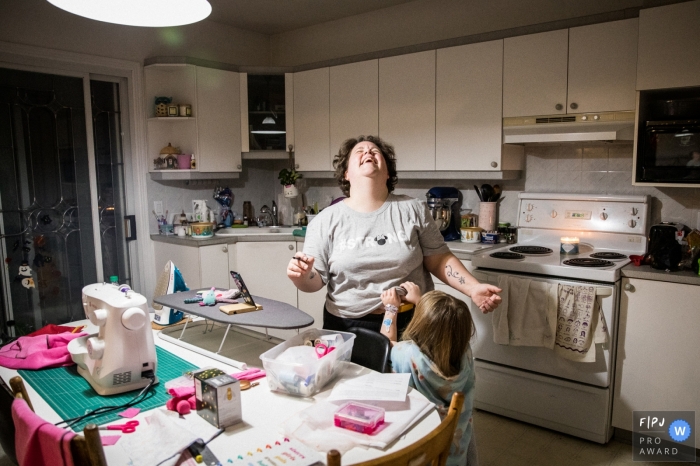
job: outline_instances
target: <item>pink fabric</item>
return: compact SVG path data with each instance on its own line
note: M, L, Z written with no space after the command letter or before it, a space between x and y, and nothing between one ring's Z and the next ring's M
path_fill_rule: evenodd
M266 376L266 372L264 370L257 368L252 368L254 369L249 369L235 374L231 374L231 376L239 380L254 380Z
M0 365L12 369L39 369L64 366L68 366L74 364L68 351L67 346L71 340L86 335L86 333L63 333L59 334L32 336L24 336L0 349Z
M16 399L12 405L12 415L16 430L15 437L16 454L19 466L42 466L46 465L59 466L74 466L70 449L70 441L76 434L70 431L57 427L41 418L32 411L24 400Z
M184 387L174 387L169 389L168 392L171 395L175 397L188 397L194 394L195 390L194 385L190 386Z
M132 418L139 414L140 410L139 408L133 408L133 407L127 409L119 414L119 416L126 418Z

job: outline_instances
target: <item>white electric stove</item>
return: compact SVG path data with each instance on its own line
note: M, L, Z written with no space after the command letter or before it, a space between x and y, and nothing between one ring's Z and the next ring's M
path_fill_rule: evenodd
M469 270L478 280L498 286L500 277L504 275L561 285L592 285L596 287L596 300L607 331L607 343L595 345L596 362L586 363L564 359L548 348L538 347L501 345L494 342L493 314L484 314L470 304L476 328L476 338L472 346L476 362L477 380L475 406L479 408L598 442L606 443L612 434L610 419L617 334L618 306L620 286L620 269L630 262L629 256L646 252L650 205L648 196L610 196L521 193L519 197L518 243L475 253ZM578 254L562 254L562 238L566 238L564 251L570 251L573 237L578 239ZM509 318L521 311L519 301L511 299L508 311Z

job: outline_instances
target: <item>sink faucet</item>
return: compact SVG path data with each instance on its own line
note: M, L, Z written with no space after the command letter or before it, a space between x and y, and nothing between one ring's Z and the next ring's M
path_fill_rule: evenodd
M271 215L272 213L273 222L272 226L279 226L279 222L278 211L277 206L274 200L272 202Z
M278 226L277 207L274 201L272 202L273 207L272 210L266 205L263 205L260 210L261 216L266 215L264 216L269 216L270 221L269 222L270 226Z

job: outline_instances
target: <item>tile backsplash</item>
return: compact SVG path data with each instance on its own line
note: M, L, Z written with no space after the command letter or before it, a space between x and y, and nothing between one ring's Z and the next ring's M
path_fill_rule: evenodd
M484 183L499 184L503 188L502 199L499 205L499 220L515 223L517 219L518 197L519 192L552 192L594 194L647 194L651 196L651 224L663 221L680 222L697 229L700 213L700 188L660 188L632 185L632 144L567 143L559 145L526 146L526 169L520 179L510 181L476 180L399 180L395 192L424 200L428 189L435 186L452 186L459 189L463 196L462 208L478 212L478 198L472 186ZM169 212L191 211L191 199L207 199L210 207L219 209L212 196L213 187L220 185L229 186L234 193L233 211L241 212L243 200L251 200L257 213L263 204L270 205L275 198L280 210L280 222L289 225L295 205L318 203L320 208L326 207L333 199L343 195L333 178L304 178L297 183L304 197L292 200L284 198L277 177L278 171L287 166L288 161L264 160L244 160L241 178L234 180L202 181L188 185L183 182L157 182L148 180L149 211L155 200L162 200ZM156 234L157 228L153 220L150 231Z

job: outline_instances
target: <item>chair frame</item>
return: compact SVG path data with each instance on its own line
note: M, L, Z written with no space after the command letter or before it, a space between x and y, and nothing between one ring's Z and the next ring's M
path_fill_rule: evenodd
M93 423L89 423L85 427L83 431L84 436L76 435L72 438L70 445L74 466L107 466L105 455L97 425ZM16 399L23 399L28 405L31 410L35 411L27 392L23 380L20 376L14 376L10 381L10 386L13 394Z
M385 351L383 368L379 372L385 373L390 372L390 365L391 343L389 339L384 335L380 333L369 330L363 327L349 327L346 331L354 334L357 336L353 348L353 352L361 350L357 346L359 341L366 335L372 335L372 337L385 340L386 347ZM377 370L377 368L367 367L373 370ZM353 359L351 355L351 362Z
M453 439L464 401L464 394L455 391L452 397L447 415L437 428L415 443L391 454L357 464L357 466L422 466L428 463L439 466L444 466L450 453ZM341 466L341 454L336 450L330 450L327 455L327 466Z

